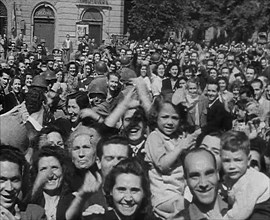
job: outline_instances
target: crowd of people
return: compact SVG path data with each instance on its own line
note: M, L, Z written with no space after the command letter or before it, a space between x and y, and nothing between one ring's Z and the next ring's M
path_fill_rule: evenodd
M9 50L2 55L0 70L0 141L0 219L7 220L22 219L75 220L79 219L92 220L104 219L117 220L133 219L226 220L270 220L270 51L267 42L258 41L250 44L232 42L219 45L209 46L191 41L178 42L171 39L165 42L148 38L141 41L126 40L98 45L87 35L78 39L77 49L68 34L61 49L55 48L50 54L46 48L44 40L40 43L36 37L29 49L21 34L16 42L11 42Z

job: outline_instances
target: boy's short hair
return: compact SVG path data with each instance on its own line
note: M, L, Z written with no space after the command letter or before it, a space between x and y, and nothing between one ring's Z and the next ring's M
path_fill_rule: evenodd
M244 132L238 131L226 131L221 137L221 149L224 150L228 150L232 152L237 152L235 151L241 150L245 152L248 156L250 152L250 142L248 137Z

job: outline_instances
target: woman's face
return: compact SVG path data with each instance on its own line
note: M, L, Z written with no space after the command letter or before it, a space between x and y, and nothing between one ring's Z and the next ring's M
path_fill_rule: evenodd
M187 68L184 72L184 76L188 79L190 79L192 76L192 74L190 70L188 69Z
M138 210L141 206L144 196L144 194L141 181L141 177L138 176L130 173L123 173L121 174L120 174L116 177L115 184L111 192L111 195L113 199L114 206L118 212L125 216L133 216Z
M30 87L32 83L33 79L32 75L26 75L25 84L27 87Z
M209 73L209 76L213 78L213 79L217 79L217 71L213 69L211 69Z
M38 175L43 175L47 177L47 180L43 188L46 191L51 192L56 190L59 189L62 183L63 177L63 172L62 167L58 159L52 156L47 156L40 158L40 159L38 163Z
M91 75L91 66L90 65L86 65L85 68L85 77L87 77Z
M144 77L147 75L147 67L146 66L142 66L140 70L141 76Z
M169 72L170 72L171 77L176 78L178 75L178 67L175 65L173 65L170 70Z
M70 121L73 123L77 122L79 118L79 116L80 108L76 101L76 99L69 99L68 102L67 110L70 117Z
M76 74L76 68L75 64L71 64L69 68L69 71L72 76L75 76Z
M160 64L157 68L157 75L162 78L164 77L165 71L165 66L162 64Z
M20 92L21 88L21 83L20 79L14 79L13 83L11 87L13 91L13 92L18 93Z
M226 82L223 80L219 80L218 83L219 83L220 91L225 91L226 89Z
M198 89L196 83L194 83L190 82L188 85L188 91L191 96L191 97L195 98L198 94Z
M100 58L100 54L95 54L94 57L94 61L96 62L100 61L101 57Z

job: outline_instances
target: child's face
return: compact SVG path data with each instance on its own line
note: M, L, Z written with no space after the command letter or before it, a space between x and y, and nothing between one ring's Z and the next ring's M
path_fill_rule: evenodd
M157 122L159 130L166 135L169 136L171 135L177 130L179 122L179 116L171 104L165 103L167 104L164 104L161 110L158 115Z
M224 171L228 178L229 178L236 181L243 175L244 175L248 167L248 156L243 150L239 150L234 152L232 152L228 150L222 150L221 152L221 156L222 164Z

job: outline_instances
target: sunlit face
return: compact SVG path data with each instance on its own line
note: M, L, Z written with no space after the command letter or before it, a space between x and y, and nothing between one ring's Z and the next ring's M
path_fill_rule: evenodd
M108 80L108 87L111 92L115 92L118 88L119 84L119 80L118 76L114 75L110 75L109 79Z
M255 99L258 100L260 99L263 93L263 88L261 88L261 84L259 82L255 82L250 85L252 86L254 91Z
M161 132L168 136L170 136L177 130L179 123L179 116L178 114L171 104L167 103L165 103L161 109L158 115L157 122L158 127Z
M18 67L21 73L25 73L24 72L26 68L25 64L21 62L20 62Z
M184 76L188 79L191 79L192 75L192 73L190 69L186 69L184 72Z
M215 69L211 69L209 72L209 76L214 79L217 79L217 75L218 75L217 71Z
M57 191L61 186L63 179L63 172L62 167L59 161L56 157L50 156L46 157L43 157L39 159L38 166L38 171L39 175L45 174L49 175L47 176L47 180L45 183L43 187L43 189L45 192L49 192L51 193Z
M122 160L128 158L128 147L127 145L117 144L109 144L104 146L103 147L103 153L100 162L100 167L103 178L105 179L106 177L115 165L116 165Z
M75 64L70 64L69 69L69 73L73 76L77 75L76 74L76 68Z
M245 73L245 75L247 82L250 82L255 79L255 70L250 68L248 68Z
M162 78L164 77L165 71L165 66L162 64L160 64L157 68L157 75Z
M69 99L68 102L67 109L70 119L71 122L74 123L78 121L79 120L79 116L80 108L76 101L76 99Z
M10 210L14 207L15 203L18 199L22 184L22 176L21 174L19 165L12 162L6 161L0 161L0 168L1 166L0 173L0 206Z
M8 86L10 80L10 76L7 74L5 73L4 72L0 78L0 82L2 87L5 88Z
M224 54L219 54L217 58L217 62L220 66L221 65L225 62L225 58Z
M234 152L232 152L228 150L222 150L221 152L222 166L226 176L231 180L235 182L236 181L242 176L244 175L248 167L248 156L243 150L239 150Z
M188 84L188 91L192 98L193 98L197 97L198 93L198 88L196 83L190 82Z
M147 67L146 66L142 66L140 70L140 74L142 77L146 77L147 73Z
M18 93L20 92L21 88L21 80L19 79L14 79L13 83L11 87L13 92Z
M210 151L214 154L216 160L217 166L217 167L220 171L221 165L221 158L220 154L221 149L220 138L219 138L215 136L206 135L203 140L200 146L201 147L206 149Z
M178 68L175 64L174 66L172 66L169 72L172 77L175 78L178 76Z
M71 153L72 161L76 168L81 169L87 169L89 168L95 163L96 159L96 144L93 143L91 138L89 135L83 134L78 136L73 140L73 141L71 149ZM92 134L95 135L97 134Z
M189 188L193 195L193 199L195 203L197 203L205 205L209 205L215 202L216 197L217 193L218 183L219 178L217 168L216 170L215 164L213 158L210 153L205 151L206 152L197 152L191 153L187 155L184 162L185 164L187 184L188 184Z
M141 177L138 176L130 173L121 173L123 174L119 174L116 178L115 183L111 192L111 195L113 199L114 206L118 212L119 211L123 216L133 216L140 207L144 197L144 194L141 181Z
M210 103L214 101L218 96L218 86L214 84L209 84L207 87L207 96Z
M31 75L26 75L25 81L25 85L28 87L32 86L31 85L33 80L33 76Z
M227 84L226 83L223 79L220 79L218 82L220 89L220 91L225 91L226 89Z
M132 142L135 142L142 139L143 136L144 138L144 126L142 121L139 122L134 124L133 126L130 126L130 123L134 114L136 110L134 109L130 109L128 110L127 110L123 118L123 128L126 130L128 139Z

